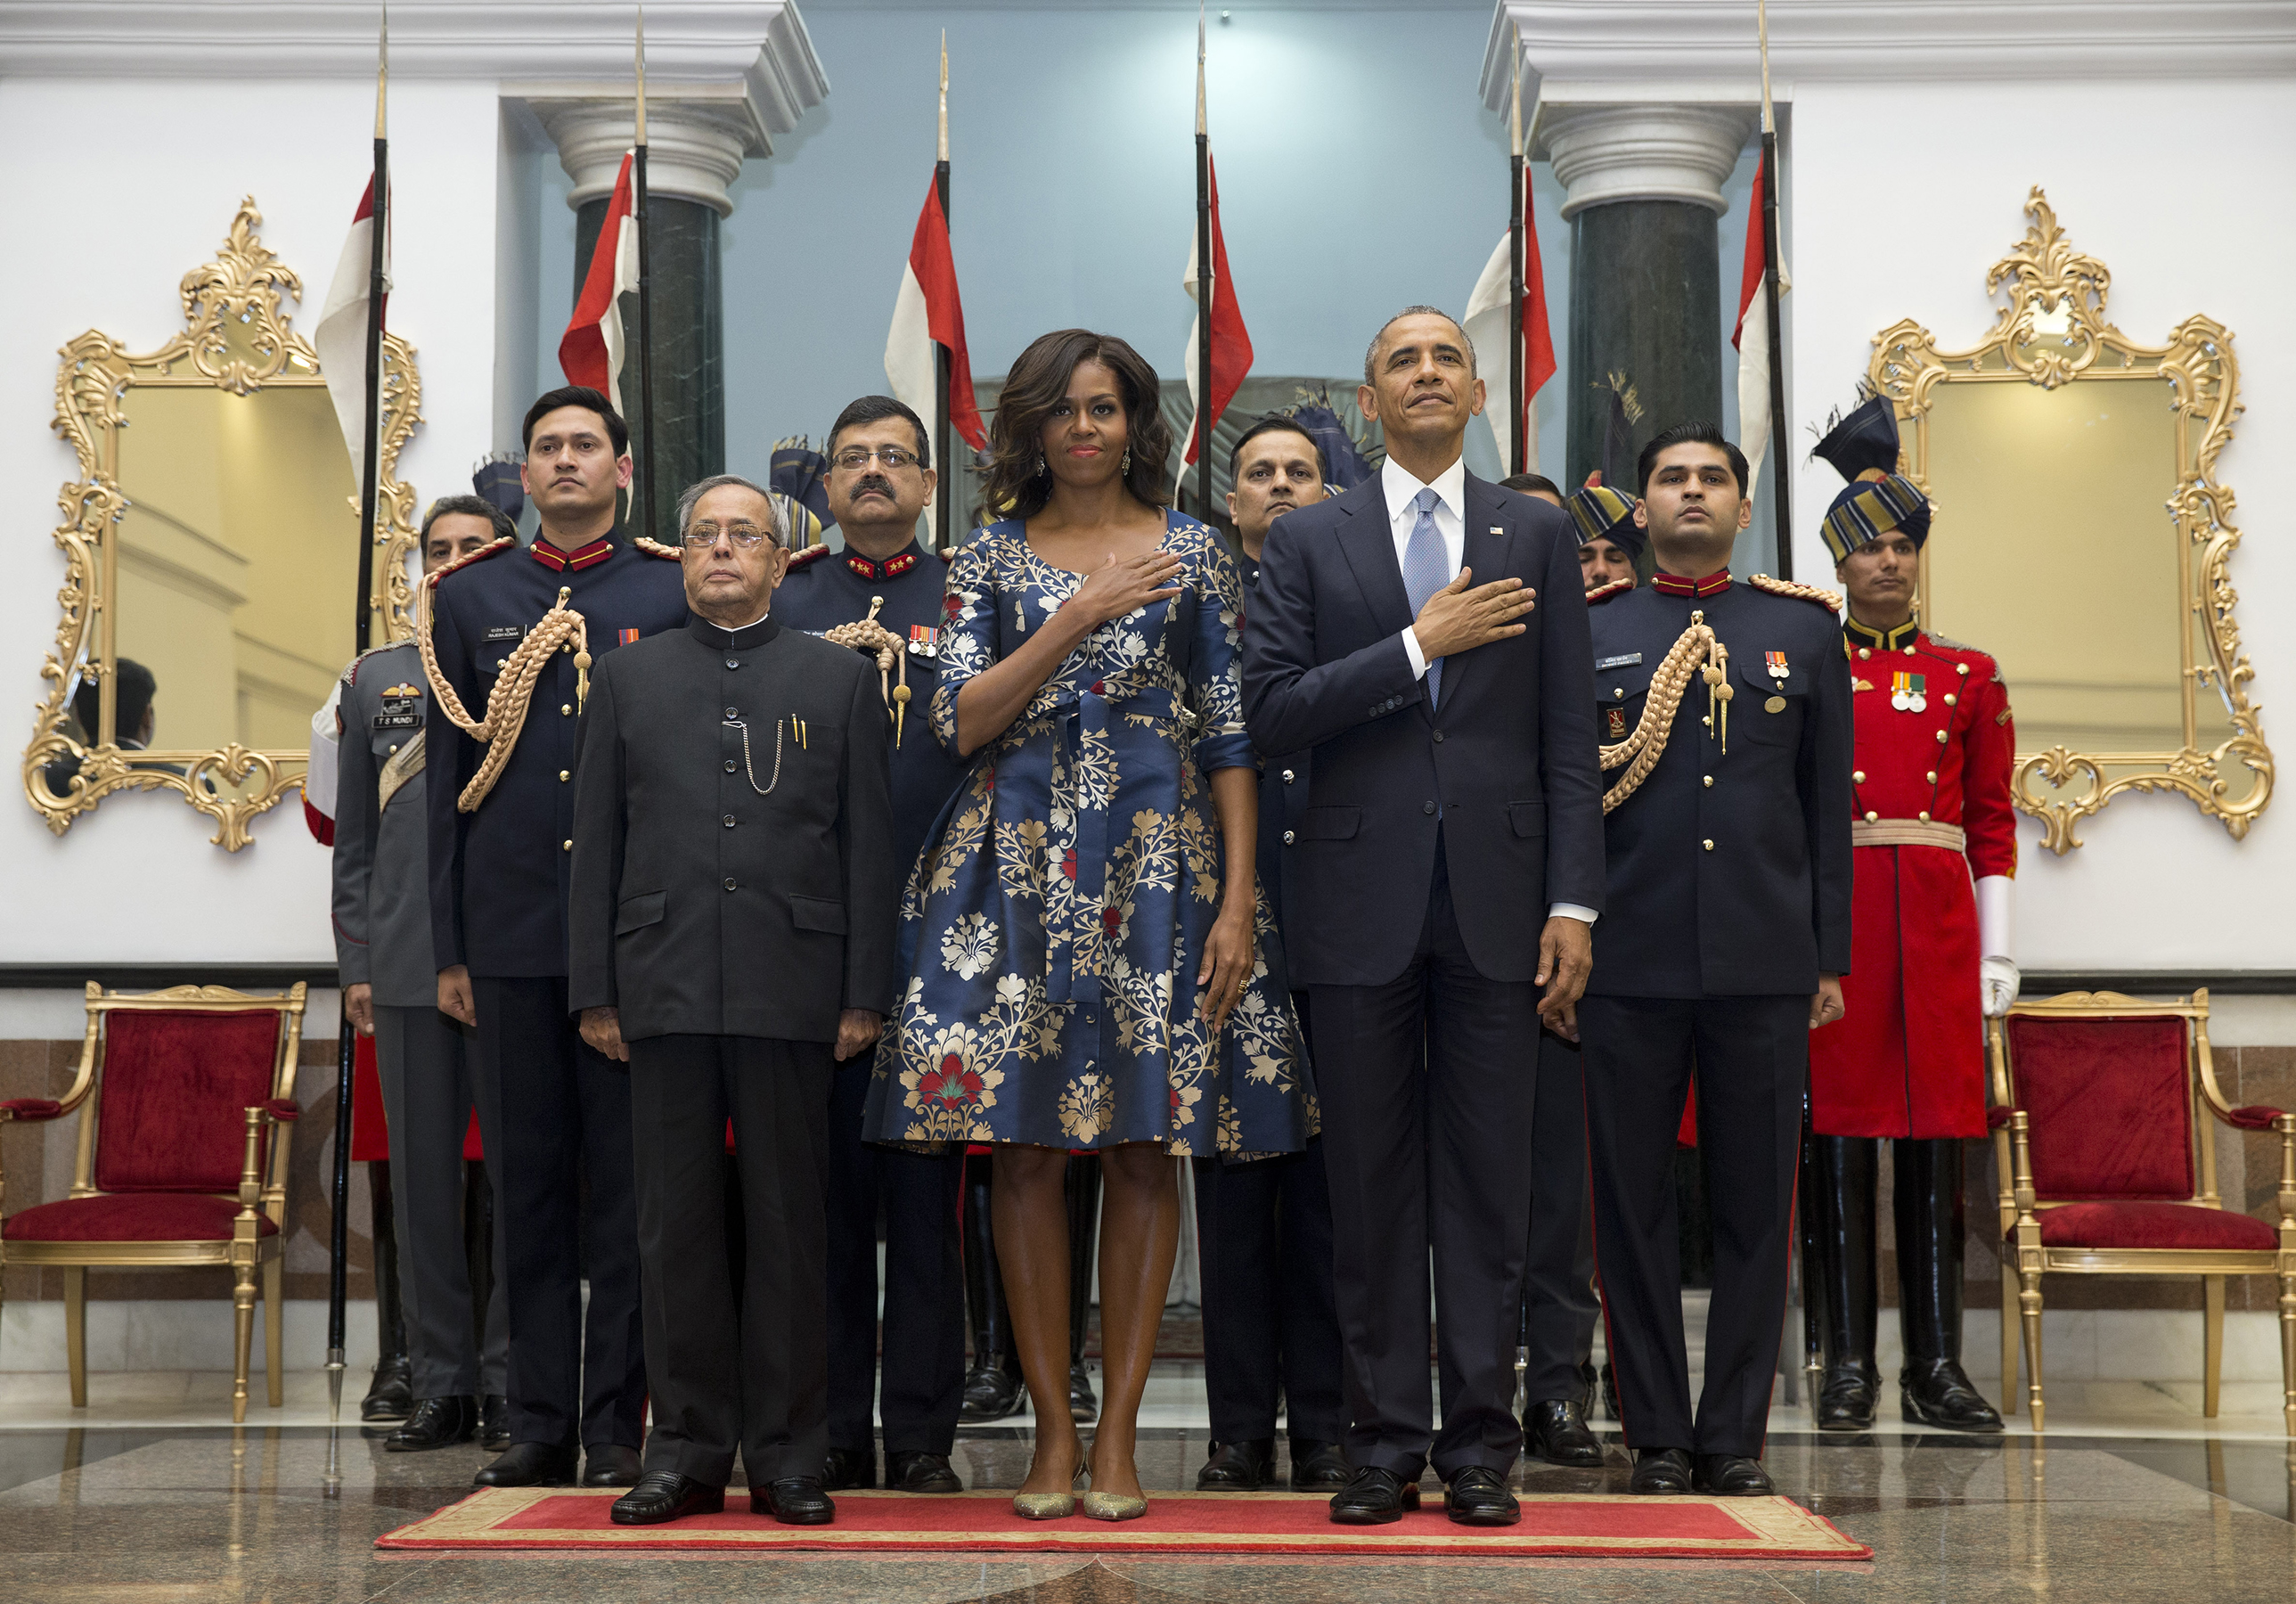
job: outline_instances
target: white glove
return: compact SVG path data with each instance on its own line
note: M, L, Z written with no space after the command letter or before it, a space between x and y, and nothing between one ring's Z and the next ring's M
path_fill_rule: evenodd
M2005 1016L2020 994L2021 977L2017 965L2008 958L1996 956L1980 958L1980 989L1983 1012L1986 1016L1997 1018Z

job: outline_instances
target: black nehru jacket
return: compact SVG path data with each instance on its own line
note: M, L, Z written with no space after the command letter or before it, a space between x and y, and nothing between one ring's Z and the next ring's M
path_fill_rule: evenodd
M674 1034L748 1036L796 1041L833 1041L841 1008L889 1013L895 999L896 879L891 859L883 704L871 662L768 619L731 633L701 621L613 655L594 671L575 790L569 1008L618 1006L626 1041Z
M572 822L578 698L573 653L554 653L536 682L524 725L494 786L476 813L459 812L455 802L483 757L480 746L435 708L425 730L430 909L435 961L441 969L464 963L480 977L551 977L567 974L566 895ZM440 578L430 596L434 647L440 672L473 719L480 718L511 654L568 588L570 606L584 616L594 674L624 645L679 629L688 619L680 563L636 547L618 525L606 538L566 555L539 539L531 548L505 546Z
M1636 728L1653 675L1698 611L1729 649L1726 742L1707 736L1708 687L1693 670L1664 754L1635 794L1607 816L1608 903L1595 928L1590 994L1649 998L1812 994L1820 975L1850 968L1852 870L1849 835L1853 732L1849 679L1838 621L1827 608L1736 582L1708 596L1677 596L1647 586L1613 596L1590 607L1600 739L1614 744Z
M934 820L971 766L952 759L930 730L925 715L936 687L947 562L912 545L879 563L853 551L832 553L822 546L793 554L789 572L773 598L773 617L783 626L817 635L867 616L873 598L883 598L876 619L903 641L906 684L912 695L890 757L896 871L903 883L922 849Z

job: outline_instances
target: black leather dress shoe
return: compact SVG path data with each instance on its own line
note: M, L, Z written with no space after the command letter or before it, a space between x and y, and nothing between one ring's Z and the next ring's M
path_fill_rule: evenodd
M1212 1444L1206 1463L1200 1468L1196 1481L1197 1491L1225 1492L1259 1492L1274 1475L1275 1442L1272 1438Z
M1948 1359L1907 1363L1901 1371L1901 1409L1907 1422L1953 1431L2000 1434L2005 1428L2000 1415L1976 1389L1956 1361Z
M1519 1502L1498 1473L1486 1467L1475 1466L1464 1469L1452 1478L1446 1489L1445 1502L1447 1518L1456 1524L1483 1526L1518 1525L1521 1518Z
M724 1491L676 1472L658 1471L644 1473L631 1491L612 1501L610 1517L614 1524L630 1526L662 1524L693 1515L719 1513L724 1508Z
M966 1423L983 1423L1005 1419L1020 1410L1025 1391L1021 1378L1008 1372L1000 1362L980 1365L968 1371L963 1386L960 1420Z
M1399 1520L1404 1513L1419 1508L1421 1493L1416 1480L1406 1482L1393 1473L1373 1466L1357 1470L1346 1487L1330 1501L1332 1521L1337 1524L1361 1525L1388 1524Z
M1629 1489L1632 1493L1659 1495L1685 1493L1690 1490L1693 1477L1691 1457L1685 1450L1674 1448L1640 1450L1636 1453Z
M920 1451L888 1452L886 1469L886 1485L890 1489L910 1493L939 1494L959 1493L964 1490L947 1455Z
M443 1396L420 1400L404 1423L390 1435L384 1444L386 1452L401 1452L429 1451L471 1441L477 1428L478 1400L468 1396Z
M477 1439L487 1451L498 1453L511 1445L511 1430L507 1398L501 1394L485 1394L481 1401Z
M1072 1415L1077 1425L1090 1424L1096 1420L1099 1409L1087 1367L1080 1360L1072 1365L1070 1376L1070 1398Z
M1538 1401L1526 1412L1523 1421L1526 1452L1532 1456L1555 1465L1580 1468L1600 1468L1603 1462L1603 1449L1585 1420L1580 1403L1576 1399Z
M642 1462L638 1450L617 1444L602 1444L586 1446L581 1485L591 1487L634 1486L641 1480Z
M1695 1455L1693 1489L1698 1493L1724 1496L1768 1496L1775 1493L1773 1482L1759 1460L1743 1456L1717 1453Z
M473 1476L473 1485L483 1486L571 1486L576 1480L577 1457L575 1451L542 1443L516 1443Z
M384 1355L376 1365L369 1391L360 1403L360 1419L368 1423L401 1421L408 1418L414 1405L411 1380L411 1361L407 1354Z
M1294 1438L1291 1444L1291 1489L1297 1492L1333 1491L1346 1487L1353 1475L1341 1446L1338 1443Z
M1829 1432L1865 1432L1874 1425L1878 1397L1878 1378L1870 1360L1847 1360L1828 1367L1823 1375L1813 1411L1817 1429Z
M824 1488L832 1490L874 1488L877 1485L874 1450L850 1450L832 1447L827 1451L823 1475L819 1479Z
M798 1477L775 1480L762 1489L751 1489L750 1501L752 1513L769 1516L783 1525L827 1525L834 1520L835 1508L817 1477Z

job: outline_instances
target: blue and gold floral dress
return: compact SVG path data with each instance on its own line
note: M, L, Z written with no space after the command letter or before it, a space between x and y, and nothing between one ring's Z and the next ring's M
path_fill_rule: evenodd
M1218 1038L1200 1014L1196 976L1223 892L1224 843L1207 777L1217 769L1256 766L1242 723L1238 646L1242 602L1237 570L1221 541L1198 522L1168 512L1165 549L1181 557L1180 594L1099 626L1074 649L1007 730L975 755L970 775L942 812L906 887L900 933L905 991L878 1052L865 1129L869 1140L907 1143L1013 1142L1083 1149L1153 1140L1176 1156L1238 1156L1300 1149L1316 1121L1277 940L1264 894L1257 898L1253 972ZM962 548L950 567L931 731L954 753L956 698L966 682L1017 648L1080 587L1083 576L1047 564L1030 549L1020 521L988 526Z

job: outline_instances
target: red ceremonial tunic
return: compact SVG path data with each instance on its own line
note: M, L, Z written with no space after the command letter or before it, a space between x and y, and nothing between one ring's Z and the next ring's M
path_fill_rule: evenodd
M2018 851L2010 786L2015 739L2006 689L1990 656L1904 626L1884 637L1850 621L1844 628L1851 670L1856 737L1853 946L1851 972L1843 978L1845 1017L1811 1034L1812 1129L1824 1136L1931 1139L1981 1137L1987 1132L1979 938L1973 878L2014 874Z

